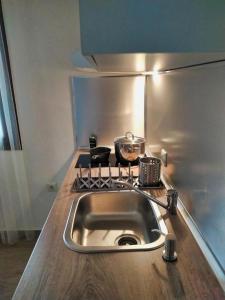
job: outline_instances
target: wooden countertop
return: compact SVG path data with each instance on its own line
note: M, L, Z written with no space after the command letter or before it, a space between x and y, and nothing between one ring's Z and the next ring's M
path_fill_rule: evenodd
M178 261L174 263L165 263L162 258L162 248L152 251L122 252L90 254L82 254L71 251L63 243L63 233L72 201L79 198L80 194L70 192L76 173L74 167L79 151L75 156L52 208L39 238L13 297L14 300L48 299L52 300L63 299L92 300L96 299L113 300L123 300L138 299L142 300L169 299L225 299L224 293L187 226L179 213L175 216L168 215L164 208L160 209L169 232L175 232L177 239L177 245ZM166 191L153 190L153 195L162 196Z

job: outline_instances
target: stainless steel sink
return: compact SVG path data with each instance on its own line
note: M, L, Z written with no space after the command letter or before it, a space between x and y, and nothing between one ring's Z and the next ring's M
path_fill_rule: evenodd
M117 191L113 192L103 192L89 193L81 196L78 201L74 201L71 208L64 233L64 242L71 250L88 253L97 252L122 251L153 250L163 245L165 240L164 236L156 232L151 232L152 229L158 229L166 234L167 230L164 222L161 217L159 210L156 204L151 202L145 197L133 191Z

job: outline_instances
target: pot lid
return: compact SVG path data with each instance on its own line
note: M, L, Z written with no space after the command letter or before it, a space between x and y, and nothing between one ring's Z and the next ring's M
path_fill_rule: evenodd
M125 136L118 137L114 139L114 142L117 142L125 144L129 144L133 143L131 144L141 143L145 142L145 139L141 137L133 136L135 135L131 132L127 132L126 131Z

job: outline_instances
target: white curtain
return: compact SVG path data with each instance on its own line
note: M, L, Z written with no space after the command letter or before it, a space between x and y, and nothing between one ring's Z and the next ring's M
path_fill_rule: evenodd
M0 122L0 240L4 243L14 244L18 240L21 231L25 232L27 238L33 238L33 232L29 231L32 225L33 218L32 218L30 198L27 177L24 160L23 152L19 146L18 148L18 140L15 139L15 111L13 111L13 107L12 92L10 84L9 75L7 67L2 35L1 30L0 32L0 99L2 103L2 113L4 116L4 120L7 132L7 134L10 146L10 150L4 150L3 143L3 129L1 119Z
M18 240L19 236L19 231L25 232L28 238L32 237L32 232L28 233L32 223L32 216L31 211L30 198L27 179L26 172L24 164L23 152L21 151L11 150L13 151L0 151L0 220L0 227L2 242L12 244Z

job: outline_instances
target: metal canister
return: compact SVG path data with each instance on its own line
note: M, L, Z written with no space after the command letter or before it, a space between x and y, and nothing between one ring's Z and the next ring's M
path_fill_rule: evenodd
M160 181L161 165L161 160L155 157L144 157L140 159L139 164L139 183L143 186L156 186L158 185Z

